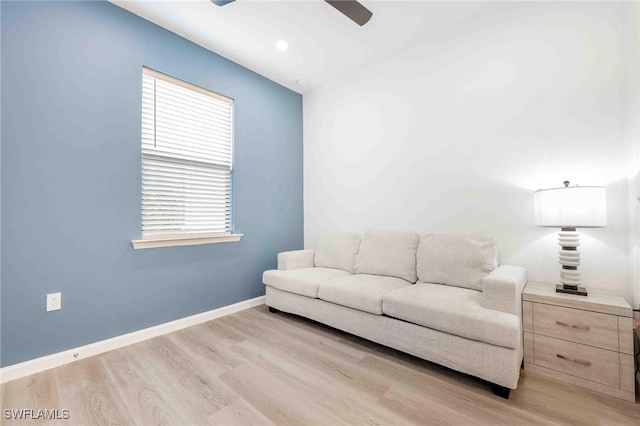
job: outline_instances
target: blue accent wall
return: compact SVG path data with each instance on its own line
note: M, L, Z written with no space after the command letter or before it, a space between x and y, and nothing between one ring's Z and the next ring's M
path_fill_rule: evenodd
M302 96L107 2L1 2L1 245L1 367L97 341L263 295L262 271L275 267L277 252L303 247L302 152ZM235 99L234 232L246 234L240 242L133 251L130 240L140 238L141 122L141 72L143 65ZM45 294L62 291L62 310L45 313Z

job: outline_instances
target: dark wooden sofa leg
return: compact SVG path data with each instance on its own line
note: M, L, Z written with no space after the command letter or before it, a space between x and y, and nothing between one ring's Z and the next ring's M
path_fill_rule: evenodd
M509 388L493 384L492 387L493 392L495 395L508 400L510 395L511 389Z
M270 313L276 313L280 312L279 310L270 306L268 306L268 309Z

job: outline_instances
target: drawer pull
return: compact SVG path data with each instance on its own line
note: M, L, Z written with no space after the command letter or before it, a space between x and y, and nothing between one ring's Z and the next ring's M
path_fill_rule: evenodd
M572 328L575 328L580 330L589 331L590 329L590 327L588 326L576 325L572 325Z
M578 359L575 359L564 356L560 354L556 354L557 357L561 359L569 361L582 365L587 366L591 366L591 362Z
M561 326L574 328L580 330L587 331L591 330L589 326L577 325L570 325L566 323L558 321L556 321L556 324Z

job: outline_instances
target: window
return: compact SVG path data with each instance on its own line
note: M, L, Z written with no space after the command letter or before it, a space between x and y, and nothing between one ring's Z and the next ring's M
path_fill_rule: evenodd
M144 248L175 245L186 245L239 240L242 235L231 234L231 207L233 140L233 100L215 93L143 67L142 80L142 239L133 241L134 248Z

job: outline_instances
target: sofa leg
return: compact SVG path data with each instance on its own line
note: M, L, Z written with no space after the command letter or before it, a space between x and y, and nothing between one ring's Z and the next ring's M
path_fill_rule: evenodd
M270 313L276 313L280 312L279 310L270 306L268 306L268 309Z
M492 387L493 392L495 395L508 400L510 395L511 389L509 388L493 384Z

